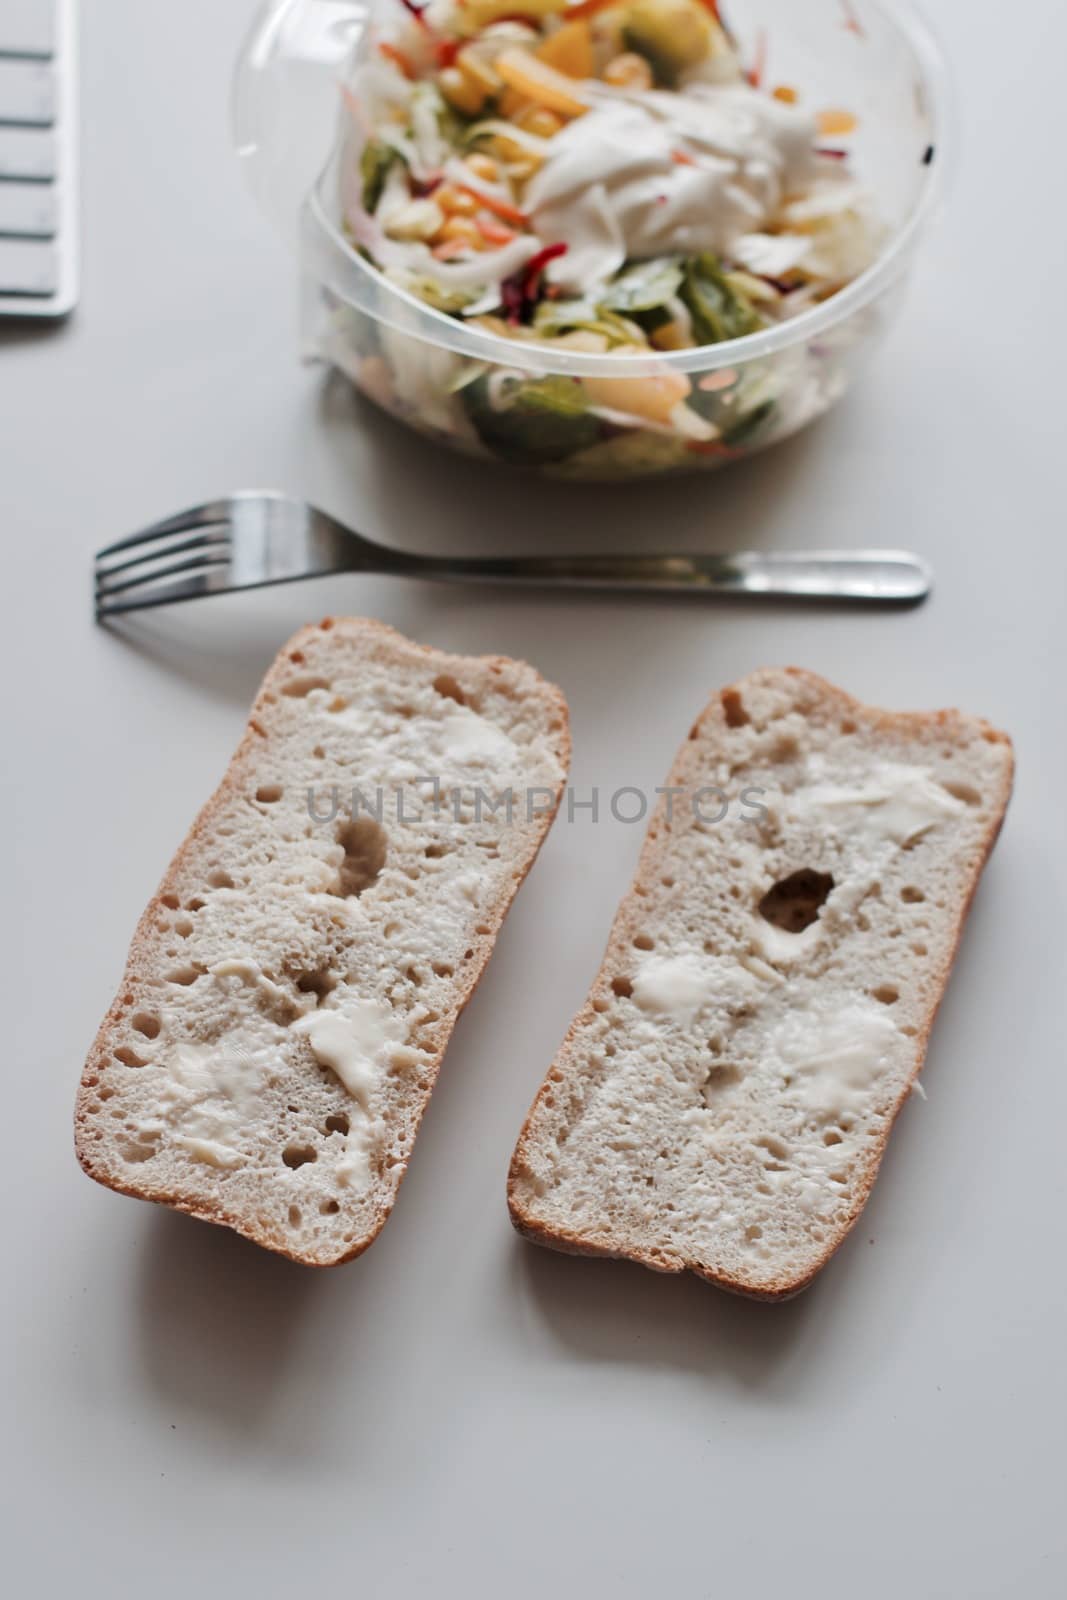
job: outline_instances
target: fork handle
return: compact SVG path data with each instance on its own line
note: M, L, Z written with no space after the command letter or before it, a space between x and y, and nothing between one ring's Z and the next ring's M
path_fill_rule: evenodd
M402 554L393 571L451 582L483 582L535 586L747 596L780 599L834 600L914 605L928 595L932 585L931 571L919 557L906 551L876 550L847 553L828 551L798 553L749 551L723 555L625 556L562 556L447 559Z

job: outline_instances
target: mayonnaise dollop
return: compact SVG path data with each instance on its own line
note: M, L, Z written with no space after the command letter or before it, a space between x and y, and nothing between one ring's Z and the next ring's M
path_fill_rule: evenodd
M616 273L628 261L707 250L727 254L739 239L762 230L778 212L785 197L804 189L815 176L816 123L810 115L741 83L691 85L680 92L652 91L637 95L586 83L592 107L546 142L545 160L526 188L524 206L539 237L566 241L568 252L550 267L550 278L575 293Z

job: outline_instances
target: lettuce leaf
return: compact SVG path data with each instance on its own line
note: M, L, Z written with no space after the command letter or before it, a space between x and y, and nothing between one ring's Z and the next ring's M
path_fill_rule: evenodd
M624 269L609 285L600 298L600 305L625 315L656 310L678 295L682 286L685 269L679 258L668 257L639 262Z

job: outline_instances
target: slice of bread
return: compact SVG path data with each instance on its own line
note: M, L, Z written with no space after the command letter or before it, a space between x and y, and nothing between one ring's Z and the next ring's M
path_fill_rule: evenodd
M373 1241L391 1211L449 1036L491 954L498 930L557 809L570 753L567 708L561 693L523 663L501 658L464 658L421 647L374 621L330 619L296 634L270 668L223 782L198 818L136 928L121 989L96 1038L84 1070L76 1111L76 1150L84 1169L102 1184L227 1226L297 1261L327 1266L355 1257Z
M565 1251L628 1258L665 1272L691 1271L730 1290L765 1299L785 1298L806 1286L846 1236L868 1198L895 1117L916 1080L972 895L1005 813L1014 773L1010 740L983 722L953 711L910 715L871 710L806 671L760 670L714 698L683 745L647 835L634 884L618 909L603 965L532 1107L513 1156L508 1191L512 1221L529 1238Z

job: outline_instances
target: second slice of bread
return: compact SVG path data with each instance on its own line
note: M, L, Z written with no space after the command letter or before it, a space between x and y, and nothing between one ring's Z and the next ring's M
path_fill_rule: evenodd
M571 748L562 694L521 661L453 656L416 645L378 623L349 619L308 627L290 641L268 672L229 770L169 868L135 933L122 986L89 1054L76 1109L76 1148L85 1171L105 1185L223 1224L298 1261L327 1266L357 1255L373 1241L390 1212L449 1036L492 951L500 924L543 839L559 801Z
M845 1237L865 1204L895 1118L917 1077L969 904L1009 802L1013 767L1010 740L979 719L953 712L895 714L868 708L811 674L787 669L760 671L713 698L680 752L644 847L635 881L618 911L602 967L529 1114L513 1158L508 1188L512 1221L533 1240L567 1251L629 1258L666 1272L690 1270L730 1290L773 1300L803 1289Z

